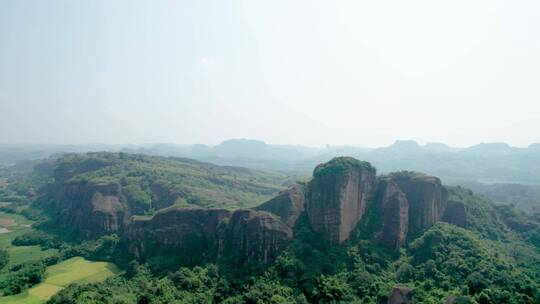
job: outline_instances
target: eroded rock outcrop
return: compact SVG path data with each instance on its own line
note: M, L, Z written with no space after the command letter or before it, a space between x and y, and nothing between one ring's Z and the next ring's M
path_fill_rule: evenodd
M134 220L127 230L126 236L130 252L139 258L144 258L159 252L172 252L187 259L195 259L199 261L206 258L210 259L222 254L237 256L244 261L256 261L267 263L274 259L292 237L292 229L283 222L278 216L262 211L243 209L232 212L224 209L186 208L174 207L163 211L150 218Z
M129 208L123 197L120 185L114 182L72 182L64 184L54 184L49 192L51 205L49 211L55 213L54 218L58 226L74 232L80 236L87 237L91 237L109 233L118 233L123 231L130 218L130 213Z
M449 200L445 211L442 220L446 222L460 227L465 228L467 224L467 215L464 202L459 201Z
M409 216L408 232L410 238L418 235L422 232L434 225L437 221L441 220L447 206L448 194L447 190L442 184L439 178L418 173L410 172L399 172L388 175L406 196L409 205L408 218Z
M292 229L287 225L277 216L267 212L245 209L235 211L223 226L219 237L220 247L220 252L227 254L236 254L242 257L242 260L249 261L258 261L265 264L274 259L285 246L292 237Z
M304 210L304 194L300 185L294 185L280 192L277 196L253 209L258 210L267 211L279 216L289 227L293 228L297 220Z
M175 207L164 210L149 218L140 218L133 220L126 232L130 252L134 254L137 258L144 258L158 252L174 251L176 254L187 257L191 255L195 255L199 258L203 258L217 254L219 248L218 233L218 228L222 221L231 215L230 211L222 209L184 208Z
M394 182L390 179L382 179L379 184L379 188L377 197L379 201L383 225L380 239L383 244L389 247L395 248L399 248L405 243L408 231L409 211L409 204L406 196Z
M377 178L375 168L368 163L347 157L339 157L316 167L306 190L301 185L295 185L281 192L274 198L253 209L236 210L172 207L167 207L188 196L168 186L167 180L151 184L151 206L163 209L152 217L131 219L131 208L122 192L122 187L119 182L109 181L105 178L100 182L72 178L74 173L105 167L108 163L89 160L79 167L62 166L55 171L56 180L49 192L48 203L60 227L73 230L84 236L97 236L109 233L117 233L124 236L130 251L136 256L143 259L156 253L171 252L177 255L200 259L213 258L223 255L239 256L246 261L256 261L267 263L275 258L293 237L293 230L300 216L304 216L311 228L332 243L340 244L349 239L359 223L365 224L357 231L369 233L367 237L375 239L389 247L396 249L441 220L463 227L466 223L466 211L462 202L448 201L448 193L438 178L414 172L398 172Z
M306 210L311 225L314 231L322 234L325 238L334 243L341 243L349 238L352 232L364 214L373 195L376 183L376 175L375 170L369 163L346 157L338 157L327 163L317 166L314 171L314 177L308 186L306 198Z

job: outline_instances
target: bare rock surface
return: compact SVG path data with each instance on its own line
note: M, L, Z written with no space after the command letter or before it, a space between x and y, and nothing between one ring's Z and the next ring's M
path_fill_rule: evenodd
M309 220L314 231L320 233L331 242L339 244L349 239L351 233L363 216L373 196L376 184L376 175L375 170L369 163L346 157L338 157L327 163L317 166L314 171L314 179L309 183L306 198L306 209Z
M123 231L130 218L130 210L123 197L120 184L112 182L102 182L98 183L86 182L73 182L69 183L55 184L50 192L52 202L51 211L55 213L55 220L59 227L75 231L81 236L90 237L111 233L119 233Z
M406 196L392 180L382 180L379 185L380 192L381 207L383 223L381 239L382 243L389 247L395 248L399 248L405 243L408 231L409 213L409 204Z
M435 224L436 222L441 220L447 207L448 193L446 189L442 184L440 179L436 177L412 172L398 172L390 175L392 179L406 196L409 204L409 213L408 211L409 223L408 228L410 238L418 235Z
M303 190L302 190L300 185L294 185L280 192L277 196L253 209L258 210L267 211L277 215L290 227L293 228L297 220L304 210L305 208L304 204L305 202Z
M460 201L456 201L450 200L448 203L442 219L446 222L460 227L465 228L467 224L467 215L464 203Z
M139 258L150 256L156 252L172 250L178 255L188 257L196 253L201 258L213 258L223 254L229 254L240 257L245 261L258 261L266 264L275 258L292 237L292 229L288 226L277 216L267 212L248 209L240 209L233 212L223 209L185 208L173 207L160 212L151 218L135 219L128 229L127 236L130 252Z

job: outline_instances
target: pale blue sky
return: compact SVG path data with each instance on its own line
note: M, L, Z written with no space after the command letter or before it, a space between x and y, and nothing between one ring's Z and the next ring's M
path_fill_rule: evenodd
M505 141L520 147L540 140L540 2L531 0L439 1L430 0L410 1L144 1L1 0L0 5L0 142L107 143L133 143L162 142L214 144L228 138L255 138L278 144L379 146L389 144L396 139L415 139L421 142L438 141L461 147L481 142Z

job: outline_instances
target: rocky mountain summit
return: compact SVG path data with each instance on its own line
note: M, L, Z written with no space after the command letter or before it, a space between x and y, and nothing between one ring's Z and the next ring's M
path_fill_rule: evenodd
M316 167L314 171L314 177L308 185L306 211L313 230L321 234L332 243L341 243L349 238L351 233L363 216L372 199L376 184L376 170L368 163L351 158L336 158L329 162Z
M56 211L56 220L60 227L75 229L85 237L114 233L121 235L128 245L129 251L135 256L142 259L158 252L174 252L188 257L213 258L226 254L236 255L244 260L266 263L274 259L293 237L298 218L305 215L312 230L330 243L339 244L348 241L360 225L371 231L372 239L390 248L397 249L439 221L445 221L462 227L466 225L466 212L462 203L448 200L448 192L437 177L405 171L377 177L375 168L368 163L348 157L338 157L316 167L311 181L305 185L296 184L281 192L275 197L252 209L238 209L233 211L221 208L207 208L177 205L171 198L171 190L154 183L150 188L156 201L152 204L161 208L154 216L133 216L133 204L128 204L121 184L113 181L90 182L73 180L74 172L84 172L95 169L101 169L108 164L93 160L76 167L61 166L55 170L55 182L50 186L49 193L50 207Z

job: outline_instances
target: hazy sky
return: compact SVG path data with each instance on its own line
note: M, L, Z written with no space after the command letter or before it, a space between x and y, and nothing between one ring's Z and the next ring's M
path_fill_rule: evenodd
M145 1L1 0L0 5L0 142L111 143L171 142L214 144L229 138L255 138L278 144L379 146L389 144L396 139L415 139L421 142L436 141L458 146L504 141L520 147L540 140L540 1L501 0L407 1L252 1Z

